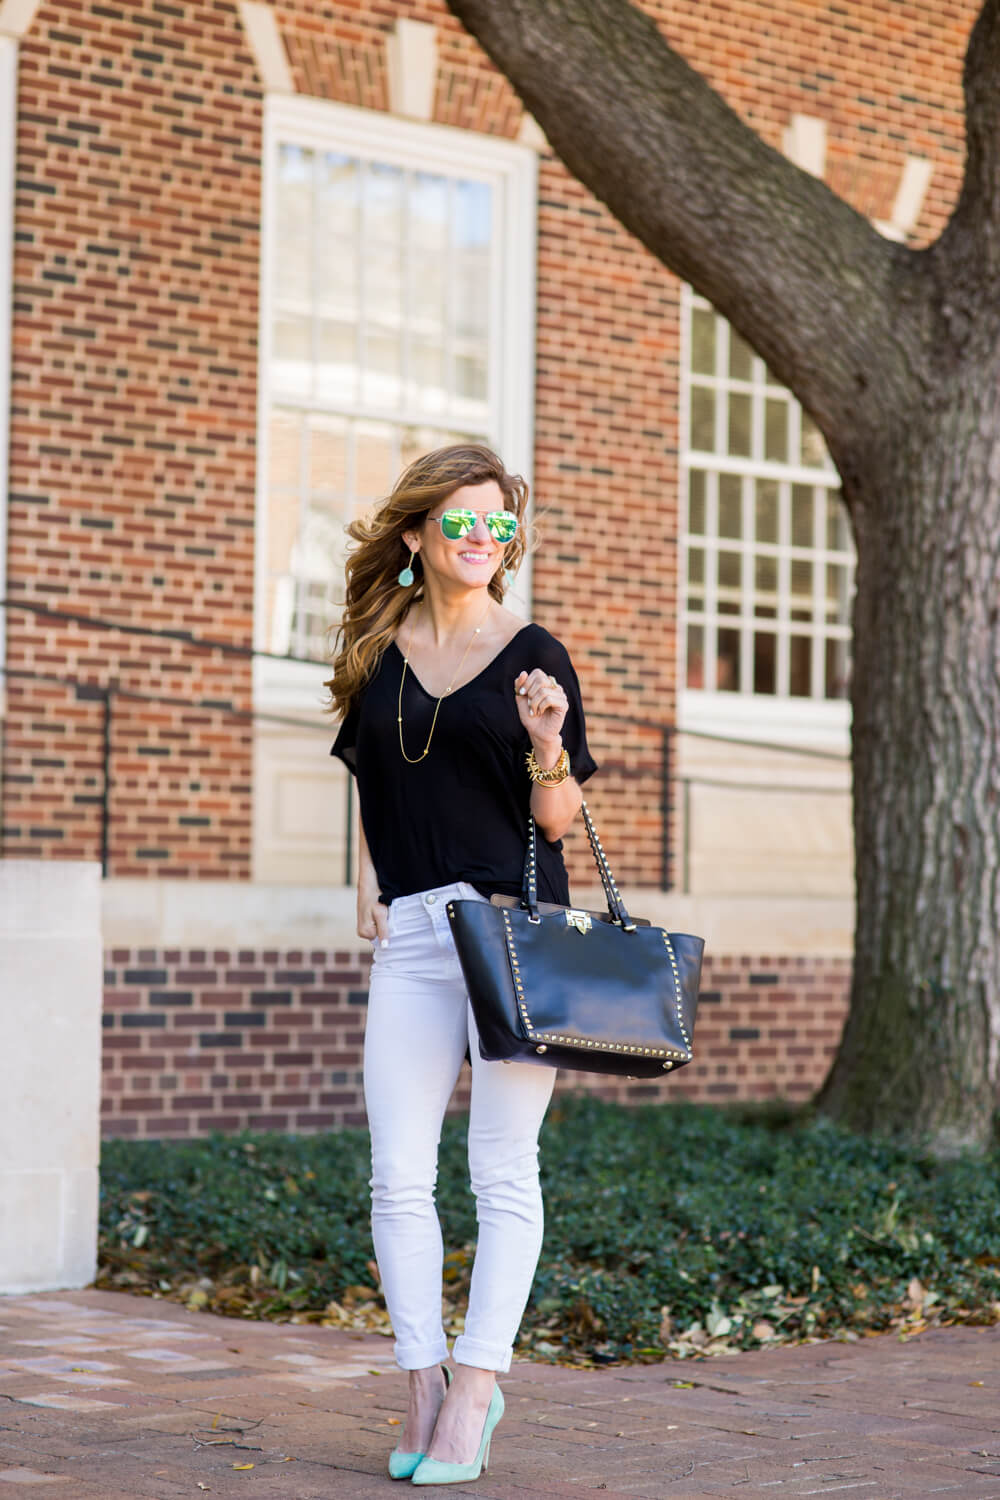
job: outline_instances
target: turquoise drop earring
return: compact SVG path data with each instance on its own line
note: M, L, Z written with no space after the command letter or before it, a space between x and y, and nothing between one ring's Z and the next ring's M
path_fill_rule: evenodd
M398 581L399 585L405 588L411 586L414 582L415 576L412 567L412 562L415 555L415 549L410 548L410 561L400 572L398 576Z

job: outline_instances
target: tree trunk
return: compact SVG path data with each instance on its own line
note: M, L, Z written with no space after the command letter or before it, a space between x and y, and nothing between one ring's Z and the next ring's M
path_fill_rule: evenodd
M852 701L857 914L852 1002L841 1049L821 1096L820 1108L856 1129L925 1141L941 1153L988 1143L997 1102L1000 1020L1000 375L994 347L954 368L942 357L939 386L908 424L908 437L879 476L848 495L858 546Z

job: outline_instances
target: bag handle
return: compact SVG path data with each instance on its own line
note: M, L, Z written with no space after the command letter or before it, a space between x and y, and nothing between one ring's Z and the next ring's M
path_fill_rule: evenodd
M630 917L624 905L585 801L581 807L592 853L599 872L604 889L611 920L628 932L636 930L636 925ZM537 883L537 841L535 820L529 812L528 840L522 886L522 904L529 912L529 921L539 922Z

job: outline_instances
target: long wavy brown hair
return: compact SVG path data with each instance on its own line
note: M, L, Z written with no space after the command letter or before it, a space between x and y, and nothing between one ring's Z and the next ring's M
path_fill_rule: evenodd
M526 551L524 519L529 487L522 477L508 473L498 455L482 444L455 444L425 453L406 468L389 494L368 517L351 522L346 529L355 544L348 551L345 606L335 640L332 678L324 685L329 689L331 713L344 714L375 671L380 658L412 606L423 597L423 571L419 552L411 559L415 582L407 588L400 585L397 577L409 561L409 550L402 533L418 529L430 511L461 487L495 481L503 494L504 507L516 513L521 524L505 551L504 565L487 584L490 594L501 603L505 594L501 573L517 571Z

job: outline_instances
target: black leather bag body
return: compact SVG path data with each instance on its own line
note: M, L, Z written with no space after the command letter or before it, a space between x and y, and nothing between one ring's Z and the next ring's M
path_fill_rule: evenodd
M459 899L448 902L447 911L479 1032L481 1054L485 1060L515 1060L560 1068L649 1078L691 1062L692 1042L704 944L700 937L672 933L628 916L585 803L582 813L609 907L600 913L537 902L535 824L530 817L521 903L496 896L490 903Z

